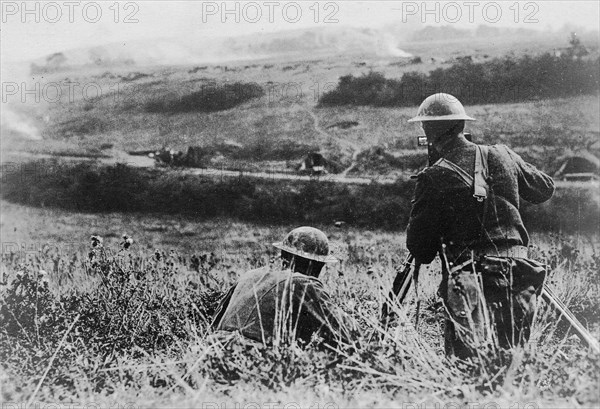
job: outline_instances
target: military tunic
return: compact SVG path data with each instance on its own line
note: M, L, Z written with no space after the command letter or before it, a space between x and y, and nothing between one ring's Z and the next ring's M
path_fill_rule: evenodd
M554 191L554 184L550 177L524 161L521 157L504 145L489 146L488 166L490 178L489 182L491 195L488 204L484 224L482 229L483 204L474 199L472 188L466 186L457 174L448 169L436 166L428 167L418 175L407 234L407 247L418 261L426 264L431 262L437 253L442 239L452 253L460 254L463 249L487 248L494 245L498 246L517 245L529 246L529 237L519 213L520 198L536 205L549 199ZM457 146L443 156L473 176L476 144L467 143Z
M449 265L444 267L442 284L439 291L449 312L446 336L446 351L462 357L472 356L476 345L493 343L497 346L508 348L528 340L531 322L545 275L544 268L533 261L507 254L502 258L502 250L529 245L529 237L519 213L520 199L536 204L548 200L554 192L554 185L551 178L528 163L505 145L488 146L489 191L487 199L481 203L473 197L473 190L456 171L436 165L427 168L418 175L407 234L407 247L419 263L429 264L444 245ZM476 144L459 140L444 153L444 158L464 170L470 177L474 176ZM490 321L495 330L486 332L485 323ZM496 249L494 257L485 257L491 249ZM472 250L481 257L472 261ZM463 268L456 268L466 261Z

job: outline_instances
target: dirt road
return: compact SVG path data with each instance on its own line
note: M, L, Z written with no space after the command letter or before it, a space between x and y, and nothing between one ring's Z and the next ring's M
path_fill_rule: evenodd
M20 151L16 152L6 152L3 159L3 164L7 166L11 163L21 163L38 159L58 159L71 162L94 162L106 165L114 165L119 163L138 168L154 168L163 170L166 172L176 172L186 175L196 175L217 178L239 178L246 177L262 179L279 180L289 180L316 181L349 184L358 184L362 185L374 183L385 184L390 184L394 183L396 179L386 178L377 178L377 179L354 177L347 177L341 174L330 174L310 176L293 173L273 172L266 171L260 172L252 172L212 168L184 168L156 167L154 159L143 156L130 155L125 152L120 152L111 156L107 157L60 156L47 154L41 154Z
M277 180L287 180L316 181L346 184L363 185L374 183L381 184L393 184L397 179L388 178L383 176L379 178L346 177L348 172L356 163L354 158L352 165L346 169L345 173L335 174L329 174L317 176L301 175L291 172L287 173L266 171L260 172L252 172L212 168L184 168L156 167L154 159L144 156L130 155L123 151L115 152L110 156L102 157L61 156L46 154L42 154L18 151L3 152L2 165L4 171L10 170L12 165L38 159L58 159L71 162L94 162L112 166L119 163L138 168L154 168L169 172L176 172L186 175L194 175L225 179L226 178L251 178ZM600 181L573 182L565 181L555 181L556 189L575 188L594 189L598 190L600 186ZM347 146L356 146L349 141Z
M351 164L338 175L342 178L346 178L348 173L355 167L357 163L357 159L360 152L360 146L352 141L337 137L327 133L320 125L319 120L316 114L310 109L306 109L306 112L312 117L313 121L313 126L316 132L326 140L330 138L335 140L343 148L348 148L353 151L351 159Z

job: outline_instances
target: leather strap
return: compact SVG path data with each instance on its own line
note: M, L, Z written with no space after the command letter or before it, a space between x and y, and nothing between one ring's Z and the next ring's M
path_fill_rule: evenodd
M439 159L434 165L453 171L457 174L466 186L473 187L473 196L480 202L484 201L488 197L489 191L489 187L487 180L489 175L488 164L488 158L489 150L487 146L483 146L477 145L475 156L474 177L471 177L467 172L457 165L450 161L444 158Z
M488 147L486 146L477 145L477 148L475 154L474 181L473 185L474 189L473 195L480 203L488 197L489 186L487 182L488 176Z
M519 245L510 245L508 246L495 246L488 247L484 249L480 249L474 250L475 256L480 256L482 255L494 257L526 258L528 258L529 250L527 247Z
M496 246L492 245L484 248L478 248L471 250L464 248L460 249L456 248L449 248L448 253L451 261L460 267L454 266L453 265L452 270L456 270L458 267L462 268L461 262L466 265L470 261L472 260L472 256L477 260L480 256L511 258L529 258L529 250L527 247L519 245L500 245Z
M440 158L433 166L438 166L447 169L456 173L467 187L471 187L473 184L473 178L465 171L460 167L452 162L444 158Z

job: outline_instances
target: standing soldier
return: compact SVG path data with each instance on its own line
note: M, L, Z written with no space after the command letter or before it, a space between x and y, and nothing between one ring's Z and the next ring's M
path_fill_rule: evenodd
M244 337L265 344L288 342L294 339L300 340L306 345L316 333L327 345L334 346L341 342L349 343L351 338L346 319L338 312L318 277L325 263L333 263L339 261L329 253L328 239L322 231L311 227L300 227L291 231L282 242L272 244L281 251L282 267L264 267L245 273L237 284L231 288L220 304L213 321L213 327L217 330L230 332L239 331Z
M430 147L441 158L418 174L407 234L407 247L418 263L429 264L439 252L442 263L442 281L439 291L447 312L445 339L446 352L464 359L481 353L492 352L524 344L529 338L531 325L546 273L544 266L528 258L529 238L519 212L520 198L534 204L539 204L549 199L554 191L553 179L526 162L518 155L504 145L482 146L468 141L463 134L466 121L473 121L456 98L448 94L438 93L426 98L410 122L421 122Z

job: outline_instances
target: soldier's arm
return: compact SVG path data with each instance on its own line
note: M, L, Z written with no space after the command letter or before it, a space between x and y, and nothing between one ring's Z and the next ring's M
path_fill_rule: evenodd
M539 170L534 166L526 162L516 153L504 146L511 158L517 166L519 193L522 198L530 203L537 204L544 202L550 199L554 192L554 183L551 177Z
M432 186L430 179L426 173L421 172L418 176L412 203L412 207L407 232L407 248L417 261L423 264L430 264L435 257L439 248L441 236L442 214L441 201L438 193Z

